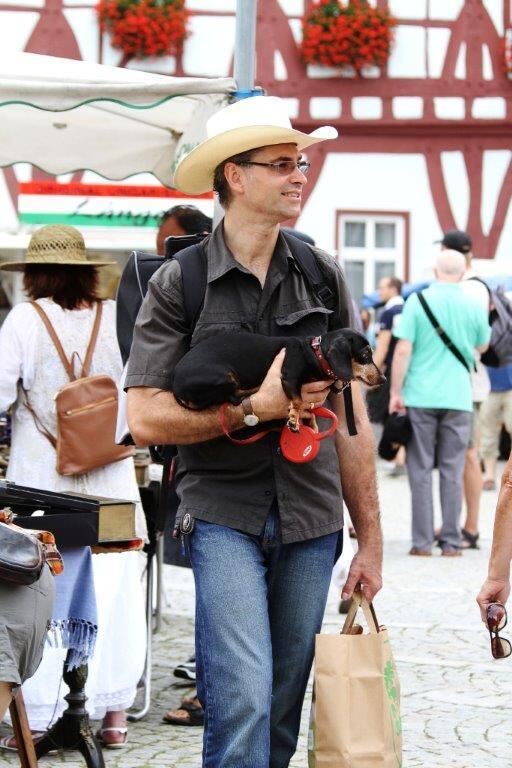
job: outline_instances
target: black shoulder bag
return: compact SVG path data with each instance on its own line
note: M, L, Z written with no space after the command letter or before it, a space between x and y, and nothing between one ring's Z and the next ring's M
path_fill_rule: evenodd
M437 319L431 310L426 300L421 291L417 293L418 299L428 318L442 342L445 344L450 351L465 368L471 374L471 369L463 355L455 345L439 323Z

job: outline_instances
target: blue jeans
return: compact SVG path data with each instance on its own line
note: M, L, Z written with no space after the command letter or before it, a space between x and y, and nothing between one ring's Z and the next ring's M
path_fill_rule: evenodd
M303 701L314 653L315 634L320 631L333 566L338 532L304 542L283 545L280 541L278 513L271 511L260 538L223 526L196 520L194 532L190 537L190 553L196 585L196 672L198 695L205 709L205 726L203 746L203 768L285 768L295 752Z

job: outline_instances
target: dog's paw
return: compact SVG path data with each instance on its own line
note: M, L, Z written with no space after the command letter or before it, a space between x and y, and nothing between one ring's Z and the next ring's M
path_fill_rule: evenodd
M292 403L291 403L289 407L288 417L287 422L287 426L291 431L295 432L299 432L299 411L297 407Z

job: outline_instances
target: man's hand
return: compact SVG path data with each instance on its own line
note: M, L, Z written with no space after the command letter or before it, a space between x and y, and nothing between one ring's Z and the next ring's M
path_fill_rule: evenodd
M486 610L489 603L498 602L505 604L509 596L511 587L509 579L495 579L487 578L482 587L477 597L477 602L480 608L482 621L486 622Z
M373 598L382 587L382 563L380 549L375 549L368 548L368 550L360 549L353 558L347 580L343 588L342 595L342 600L347 600L351 598L355 589L360 585L363 594L368 602L372 602Z
M388 410L390 414L395 413L405 413L406 411L405 403L401 394L391 394L390 397L389 406Z
M281 377L282 367L286 352L284 347L274 359L260 388L251 398L254 413L263 421L287 418L290 402L283 389ZM302 386L301 395L303 406L300 410L300 417L309 417L311 406L316 407L324 403L329 393L329 388L332 383L331 381L315 381Z
M317 381L304 384L301 389L301 398L304 404L304 409L301 409L300 414L301 418L307 418L311 416L312 409L323 405L330 393L330 388L333 382L329 379L324 381Z

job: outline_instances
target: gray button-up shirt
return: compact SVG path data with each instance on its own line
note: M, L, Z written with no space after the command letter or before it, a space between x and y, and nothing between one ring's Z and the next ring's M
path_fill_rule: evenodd
M176 260L167 261L152 277L136 325L125 387L154 387L172 391L173 369L184 354L199 341L219 333L247 331L274 336L315 336L331 329L350 326L350 301L341 270L333 258L318 249L314 249L322 273L336 298L334 310L326 309L313 292L289 249L283 235L279 235L263 289L257 278L236 261L224 242L221 224L207 242L207 283L203 306L193 331L186 326L180 265ZM177 485L180 502L180 513L188 512L196 518L232 527L257 536L261 533L270 507L275 498L278 502L283 543L288 543L318 537L340 529L343 524L342 500L338 458L333 437L323 440L317 457L308 464L293 464L282 457L279 448L279 433L273 433L253 444L239 447L223 437L192 445L179 446Z

